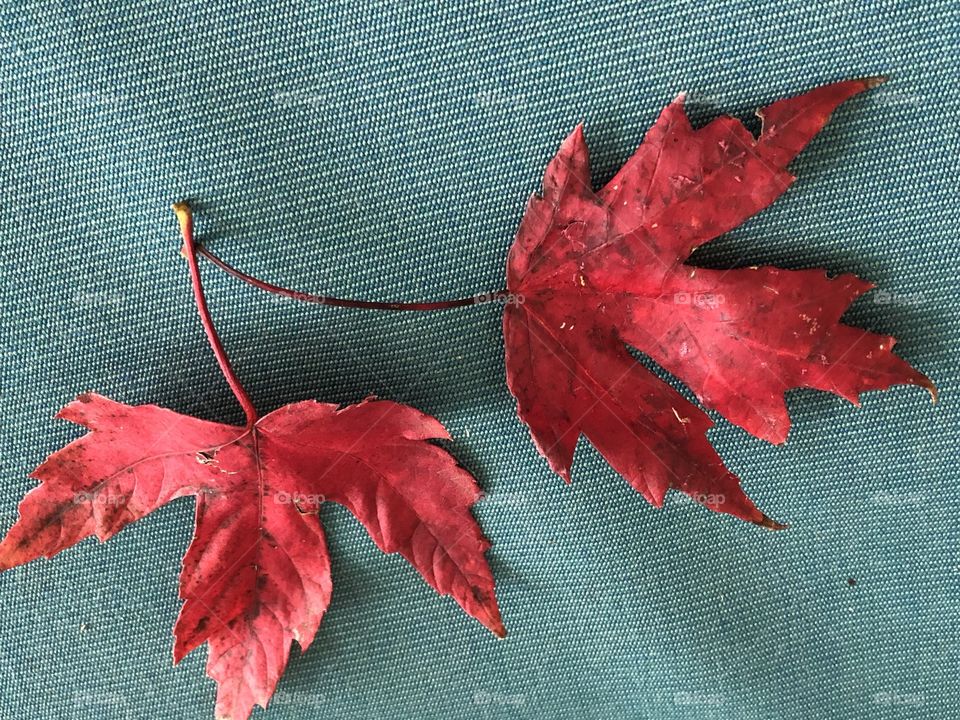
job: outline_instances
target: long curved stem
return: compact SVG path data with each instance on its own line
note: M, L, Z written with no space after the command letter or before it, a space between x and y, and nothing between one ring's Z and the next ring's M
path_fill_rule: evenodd
M511 302L512 295L506 290L479 294L471 297L445 301L412 303L367 301L340 298L303 292L289 289L258 279L233 267L203 246L196 246L195 251L218 267L237 279L267 292L300 301L340 307L395 311L429 311L449 309L491 302Z
M194 238L192 211L187 203L179 202L172 206L177 217L184 243L182 253L188 262L193 290L199 314L210 345L225 379L245 413L248 431L254 426L258 419L258 414L249 396L236 375L232 367L215 328L206 302L197 260L198 248Z

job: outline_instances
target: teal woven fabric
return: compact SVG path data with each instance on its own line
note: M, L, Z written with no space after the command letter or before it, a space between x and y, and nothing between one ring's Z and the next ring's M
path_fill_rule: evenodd
M728 111L744 116L763 103L833 80L889 72L892 82L846 104L793 166L800 179L773 207L697 253L699 263L716 267L765 263L854 272L878 283L846 316L855 324L896 335L900 353L939 384L937 407L916 387L868 394L861 409L812 390L789 394L794 427L786 447L769 447L720 419L710 438L758 504L792 529L771 533L669 497L663 510L651 508L583 442L570 487L551 474L519 422L505 385L498 308L490 305L433 314L379 314L281 302L206 269L211 307L240 375L263 411L303 397L350 403L372 393L414 405L442 419L456 438L450 447L489 492L475 512L495 546L490 554L509 637L500 642L429 588L400 557L383 555L345 509L323 508L333 558L334 602L309 653L293 657L266 718L734 718L957 718L960 506L958 460L958 94L960 5L950 0L884 2L711 0L632 3L409 0L365 2L219 0L187 2L35 0L0 4L0 190L3 194L0 324L0 530L12 525L32 467L79 432L51 415L81 391L94 390L131 404L150 402L223 422L242 418L209 352L194 308L169 203L190 197L206 243L237 266L288 286L368 299L442 299L500 288L512 234L550 156L577 122L584 120L598 184L613 175L666 102L686 89L696 123ZM204 675L205 649L170 667L179 565L192 531L192 502L184 498L100 545L90 540L60 555L0 575L0 719L212 719L215 687Z

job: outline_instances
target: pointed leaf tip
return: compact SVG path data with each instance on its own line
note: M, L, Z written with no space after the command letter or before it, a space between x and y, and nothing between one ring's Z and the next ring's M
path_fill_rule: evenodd
M872 89L887 82L889 80L889 76L879 75L877 76L873 76L862 78L861 80L868 89Z
M764 514L761 519L753 524L775 531L785 530L789 528L789 524L781 524Z

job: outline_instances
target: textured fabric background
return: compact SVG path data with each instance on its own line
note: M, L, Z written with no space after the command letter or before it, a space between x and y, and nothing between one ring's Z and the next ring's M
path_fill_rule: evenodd
M653 510L584 443L570 488L550 473L515 416L504 380L498 307L484 306L430 315L395 315L312 307L270 298L208 270L211 306L240 374L262 410L307 397L347 403L373 393L433 412L453 430L455 452L490 493L476 511L489 538L508 638L500 642L427 587L401 558L383 556L345 509L323 509L333 555L335 600L312 649L289 664L268 718L955 718L958 713L958 367L958 5L951 0L900 2L698 0L694 2L320 2L102 0L98 2L5 2L0 7L2 342L0 530L13 524L30 468L79 432L50 416L80 391L95 390L130 404L152 402L210 419L239 421L241 414L219 374L198 322L169 204L184 197L196 201L202 237L238 267L289 286L373 299L440 299L500 288L506 252L528 195L538 189L544 165L574 124L585 119L598 183L613 175L666 102L685 89L697 123L727 111L743 116L765 102L843 77L889 72L891 83L847 104L793 167L801 179L775 206L697 254L706 266L772 264L857 272L880 286L847 315L853 323L898 336L900 353L937 382L943 400L933 408L919 388L869 394L861 410L812 390L790 394L794 428L786 447L770 447L721 420L711 438L760 506L793 528L773 534L669 497L664 510ZM203 674L205 649L170 667L180 558L190 538L193 502L181 499L100 547L95 541L0 576L0 718L212 718L215 687Z

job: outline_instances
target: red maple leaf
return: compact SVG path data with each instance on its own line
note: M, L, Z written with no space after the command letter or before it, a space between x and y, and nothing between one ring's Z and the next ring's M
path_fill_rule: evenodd
M324 499L342 504L357 517L383 552L400 552L438 593L452 595L465 611L501 637L505 632L495 597L493 579L484 554L489 545L469 509L481 494L473 478L445 450L427 441L449 436L438 420L398 403L370 400L344 408L312 401L293 403L260 418L229 365L207 311L197 268L189 208L175 205L184 231L185 247L201 317L222 370L248 416L244 427L205 421L151 405L128 406L97 395L83 394L58 414L91 430L51 456L31 474L41 483L20 502L20 518L0 544L0 570L53 555L93 534L103 541L173 499L192 494L196 499L196 531L184 558L180 582L182 608L175 626L175 662L206 641L210 646L206 673L218 683L216 718L247 719L255 704L266 706L287 663L292 640L305 651L313 640L331 597L330 560L317 512Z
M894 339L841 324L841 314L873 285L847 273L830 279L823 270L788 271L769 266L713 271L685 263L697 247L734 228L781 196L795 179L785 167L821 129L839 104L883 80L873 78L832 84L759 110L763 132L755 139L739 121L724 116L695 131L690 125L680 96L665 109L636 152L610 182L597 193L591 187L588 154L581 127L575 128L546 169L542 197L532 197L508 258L508 289L520 302L508 306L503 320L508 384L536 444L554 471L568 481L578 436L585 435L613 467L653 504L661 507L668 488L678 488L709 507L769 527L781 527L754 507L704 435L712 423L707 415L637 362L626 345L639 349L688 385L702 403L757 437L779 444L786 440L790 422L783 394L801 386L833 392L857 404L861 392L900 384L920 385L935 393L932 382L892 353Z

